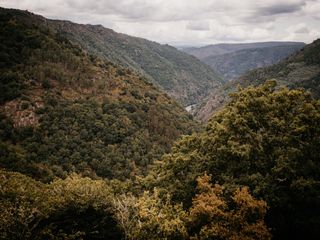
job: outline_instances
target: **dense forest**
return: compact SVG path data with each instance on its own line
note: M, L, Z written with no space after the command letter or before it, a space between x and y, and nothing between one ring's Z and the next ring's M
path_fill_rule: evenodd
M143 76L89 53L49 27L37 25L32 21L21 21L19 14L25 16L25 12L0 9L0 172L0 239L64 239L124 239L225 240L315 239L319 236L320 212L320 101L304 89L290 89L279 86L275 80L263 81L255 86L249 86L231 94L229 102L211 116L206 126L202 126L175 101L152 84ZM317 52L312 52L310 61L317 61Z
M124 180L136 174L144 174L149 164L170 150L172 144L182 134L189 134L200 128L188 113L173 100L156 88L143 77L86 53L78 47L73 45L66 39L48 29L26 22L21 22L10 12L3 11L1 15L1 46L2 61L1 68L1 133L1 155L0 166L27 174L43 181L50 181L56 176L64 178L71 172L82 173L91 177L115 178Z

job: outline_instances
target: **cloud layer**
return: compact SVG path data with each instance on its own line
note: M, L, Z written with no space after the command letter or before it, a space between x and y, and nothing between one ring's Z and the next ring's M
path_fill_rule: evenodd
M216 0L100 0L89 1L85 0L53 0L49 1L35 0L0 0L0 6L4 7L24 9L55 19L65 19L80 23L101 24L114 30L136 36L142 37L159 42L177 45L199 45L223 42L245 42L278 40L289 41L287 40L310 42L320 37L320 0L230 0L226 1Z

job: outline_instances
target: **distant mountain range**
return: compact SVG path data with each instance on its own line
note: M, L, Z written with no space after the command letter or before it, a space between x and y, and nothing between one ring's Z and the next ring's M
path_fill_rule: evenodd
M229 82L219 89L212 91L211 96L200 105L198 105L195 113L198 118L205 121L210 117L213 112L226 103L229 93L236 91L238 84L242 87L246 87L250 85L258 85L269 79L276 79L280 85L287 86L291 88L303 87L312 93L315 97L320 98L320 38L312 43L307 45L302 49L294 53L287 58L274 65L268 67L260 68L250 71L237 79Z
M302 48L306 44L299 42L264 42L260 43L229 44L219 44L206 46L198 48L184 48L182 50L189 54L193 55L208 65L214 70L223 76L225 80L230 80L238 77L248 71L256 68L268 66L276 63L285 58L294 52Z

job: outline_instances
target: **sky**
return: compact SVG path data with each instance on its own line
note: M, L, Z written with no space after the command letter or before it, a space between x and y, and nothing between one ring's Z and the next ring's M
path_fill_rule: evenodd
M23 9L39 14L51 19L70 20L77 23L100 24L119 32L177 46L198 46L219 43L232 43L274 41L301 41L308 43L320 37L320 0L0 0L0 7Z

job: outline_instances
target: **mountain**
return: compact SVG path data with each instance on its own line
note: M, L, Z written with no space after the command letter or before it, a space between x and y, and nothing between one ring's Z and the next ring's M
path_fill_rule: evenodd
M55 31L81 47L90 53L112 62L116 63L148 77L151 82L160 87L171 96L175 98L184 105L188 105L196 103L203 99L213 89L221 85L222 78L209 67L194 57L184 53L169 45L162 45L152 41L115 32L100 25L90 25L76 24L68 21L46 20L41 19Z
M302 48L305 44L298 44L294 45L276 46L269 47L246 49L237 51L221 55L211 56L204 58L203 61L215 70L225 78L223 79L230 80L236 78L250 70L257 68L268 66L276 63L288 56L294 52Z
M157 88L144 77L113 63L90 54L71 42L48 25L36 23L37 16L24 11L0 9L0 149L0 167L6 169L23 173L45 182L57 177L65 178L71 171L93 178L126 179L145 172L150 164L169 151L174 141L182 134L188 134L199 128L190 115L174 100ZM45 23L45 19L40 20Z
M256 68L268 66L276 63L285 58L294 52L302 48L306 44L297 42L265 42L263 43L232 44L223 44L211 45L199 48L184 49L184 51L195 56L208 65L219 74L223 76L225 80L230 80L238 77L248 71Z
M236 91L238 84L242 87L246 87L250 85L258 85L269 79L276 79L280 85L289 87L290 88L295 88L302 87L311 92L316 98L320 98L320 38L312 43L307 45L302 49L291 55L278 63L268 67L260 68L250 71L237 79L227 83L222 87L211 92L211 96L204 102L198 106L196 116L200 119L204 121L208 120L211 114L224 104L227 101L229 93Z
M166 44L164 45L148 40L119 33L100 25L80 24L73 23L69 21L51 20L45 18L28 12L28 14L19 14L21 18L27 18L27 21L32 21L37 25L42 25L68 39L74 44L78 45L83 49L89 53L111 62L118 64L125 68L128 68L141 75L146 76L148 80L176 99L185 106L197 103L209 94L210 90L220 86L222 81L221 77L209 67L196 58L178 50L175 48Z
M250 43L228 44L226 43L209 45L201 47L196 47L182 48L183 51L196 57L202 60L208 57L226 54L239 51L242 50L251 49L266 48L282 46L286 46L305 45L304 43L296 42L258 42L254 43Z
M53 239L114 240L127 239L152 240L229 239L263 240L280 239L315 239L319 236L320 194L320 164L319 160L320 122L320 102L303 89L278 88L275 80L264 81L272 76L292 87L304 86L315 91L319 78L319 39L277 66L255 70L237 81L243 86L254 85L233 94L227 104L211 118L205 129L188 114L183 107L154 85L145 77L130 69L93 54L69 39L48 20L24 11L0 9L0 239L32 240ZM223 88L224 93L235 90L234 82L229 82L229 88Z

